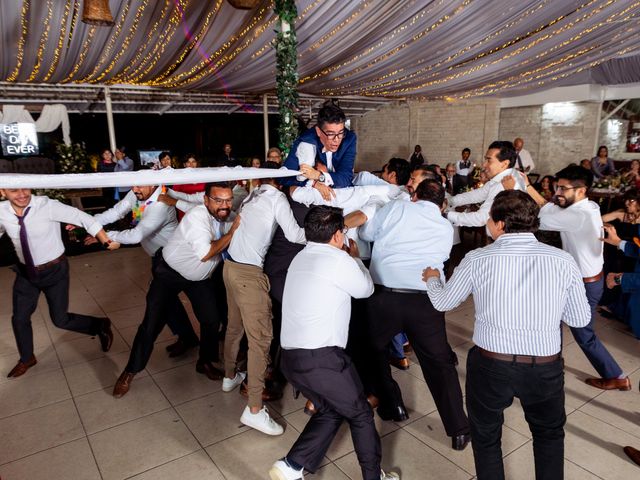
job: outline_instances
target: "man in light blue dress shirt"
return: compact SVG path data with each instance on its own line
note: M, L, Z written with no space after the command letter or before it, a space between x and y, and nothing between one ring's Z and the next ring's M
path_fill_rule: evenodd
M472 444L478 480L500 480L505 478L502 460L501 437L504 410L511 405L514 397L519 398L533 437L536 479L563 479L564 426L565 422L563 361L561 355L561 321L572 327L582 327L590 323L590 311L580 270L570 254L538 242L533 234L538 228L538 207L526 193L519 191L503 191L496 196L491 208L487 225L495 243L468 253L444 287L439 270L429 267L423 273L428 294L434 307L441 311L450 311L472 294L475 306L474 344L467 358L466 402L471 426Z

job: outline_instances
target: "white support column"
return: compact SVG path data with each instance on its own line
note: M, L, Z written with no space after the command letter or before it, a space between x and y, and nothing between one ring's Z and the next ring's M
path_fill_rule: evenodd
M114 124L112 107L110 91L108 86L105 86L104 89L105 100L107 120L108 125L109 141L110 147L112 152L115 152L117 145L116 141Z
M602 113L605 93L603 89L600 94L600 102L596 120L596 126L594 139L593 154L595 156L597 156L597 152L599 144L599 138L602 122L601 117L602 119Z
M268 108L268 95L263 93L263 117L264 139L265 153L264 157L266 158L267 153L269 148L269 131Z

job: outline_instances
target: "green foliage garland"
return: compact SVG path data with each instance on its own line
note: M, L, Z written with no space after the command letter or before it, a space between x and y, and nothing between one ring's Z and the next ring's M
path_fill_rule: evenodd
M78 143L67 145L61 143L56 145L57 160L56 165L56 170L60 173L83 173L88 172L89 158L83 145Z
M285 156L298 135L296 116L298 108L298 98L297 86L298 82L297 63L297 39L295 29L295 21L297 17L297 11L294 0L275 0L275 11L281 20L280 27L277 31L275 43L277 72L276 77L280 119L279 134L279 145ZM289 31L282 31L282 22L289 24Z

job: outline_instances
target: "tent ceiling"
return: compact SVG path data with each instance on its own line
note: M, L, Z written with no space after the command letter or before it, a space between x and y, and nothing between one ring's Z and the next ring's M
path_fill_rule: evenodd
M362 0L297 0L298 20L300 91L315 96L359 96L394 98L432 98L522 94L569 82L574 75L583 75L605 62L628 58L637 68L640 49L640 2L631 0L519 0ZM241 104L254 105L250 97L275 91L275 56L272 44L277 23L272 0L263 0L253 11L236 10L223 0L109 0L116 24L112 27L92 27L80 22L81 0L13 0L0 2L0 81L11 83L145 86L181 94L189 103L191 92L206 92L228 99L230 91L242 97ZM168 102L167 112L180 111L181 101ZM627 82L628 68L620 68L621 83ZM238 104L235 98L226 104L230 110ZM123 103L113 99L122 111L127 111ZM605 77L606 81L615 83L617 78Z

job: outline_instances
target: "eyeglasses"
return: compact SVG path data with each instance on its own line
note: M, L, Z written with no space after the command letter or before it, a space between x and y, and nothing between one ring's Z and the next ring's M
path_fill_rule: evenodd
M221 205L223 204L232 205L233 199L234 198L222 199L224 198L212 197L208 195L206 196L213 201L216 205Z
M319 128L320 131L330 140L339 139L343 139L346 134L346 130L343 130L337 133L331 132L328 133L323 130Z
M584 188L582 187L576 187L556 186L555 189L555 191L559 191L563 193L568 190L570 190L580 188Z
M637 203L637 201L638 200L629 198L624 201L626 202L633 203Z

